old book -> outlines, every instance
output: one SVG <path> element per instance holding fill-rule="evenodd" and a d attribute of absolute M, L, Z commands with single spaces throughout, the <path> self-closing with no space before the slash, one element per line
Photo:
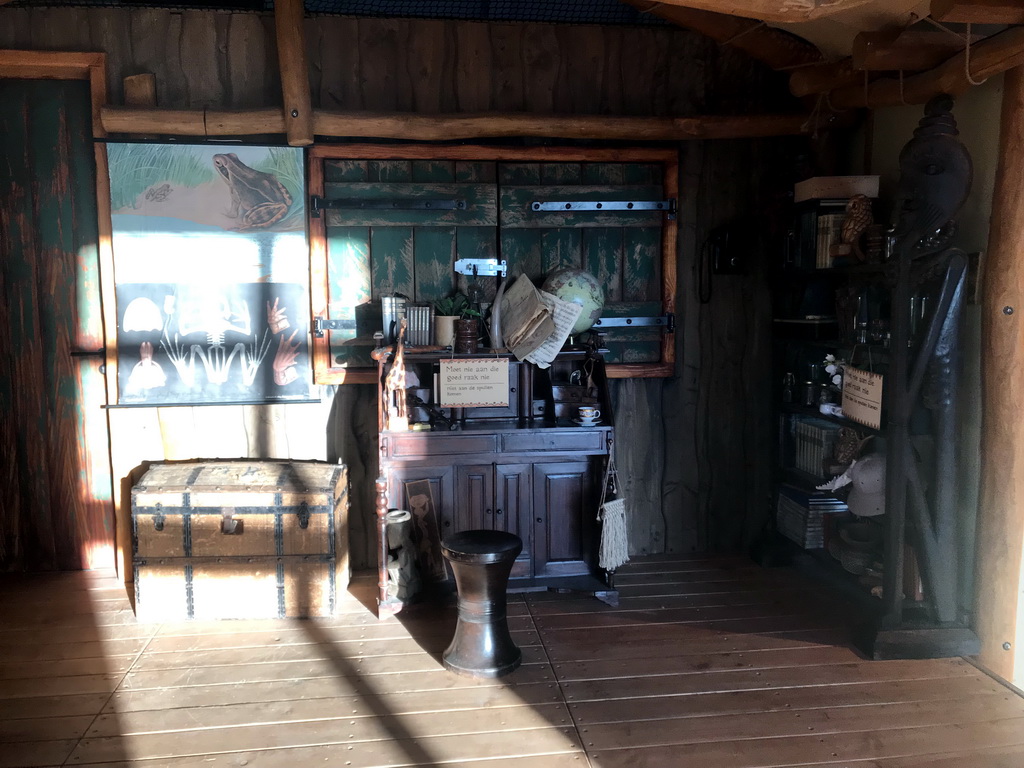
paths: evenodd
<path fill-rule="evenodd" d="M 520 275 L 514 283 L 506 290 L 502 300 L 501 313 L 502 334 L 507 346 L 520 361 L 538 348 L 555 330 L 555 324 L 550 310 L 543 300 L 541 294 L 526 275 Z"/>

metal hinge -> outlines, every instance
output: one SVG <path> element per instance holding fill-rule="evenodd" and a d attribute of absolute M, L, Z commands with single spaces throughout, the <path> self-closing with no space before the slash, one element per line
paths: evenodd
<path fill-rule="evenodd" d="M 324 338 L 324 331 L 333 330 L 356 330 L 356 321 L 353 319 L 331 319 L 319 317 L 314 317 L 312 330 L 313 334 L 316 338 Z"/>
<path fill-rule="evenodd" d="M 646 317 L 622 317 L 600 318 L 594 324 L 594 329 L 599 329 L 617 327 L 663 327 L 669 333 L 674 333 L 675 329 L 675 318 L 674 313 L 668 313 L 664 316 Z"/>
<path fill-rule="evenodd" d="M 677 211 L 677 202 L 675 198 L 660 201 L 533 201 L 530 208 L 534 211 L 591 211 L 614 211 L 637 212 L 662 211 L 667 213 L 669 219 L 674 219 Z"/>
<path fill-rule="evenodd" d="M 320 218 L 320 211 L 330 209 L 371 210 L 464 210 L 468 207 L 466 201 L 462 199 L 431 199 L 415 198 L 371 200 L 354 198 L 344 198 L 326 199 L 318 195 L 311 195 L 310 200 L 310 215 L 314 218 Z"/>

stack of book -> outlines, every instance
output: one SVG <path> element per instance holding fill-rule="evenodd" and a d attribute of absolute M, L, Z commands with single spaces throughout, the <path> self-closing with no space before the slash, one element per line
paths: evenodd
<path fill-rule="evenodd" d="M 823 479 L 825 478 L 826 468 L 833 460 L 834 448 L 840 428 L 838 424 L 811 417 L 797 417 L 792 424 L 795 440 L 795 448 L 794 463 L 797 469 Z"/>
<path fill-rule="evenodd" d="M 816 177 L 797 183 L 794 187 L 794 202 L 797 206 L 797 217 L 793 241 L 788 259 L 790 266 L 803 269 L 826 269 L 835 266 L 831 247 L 842 242 L 842 224 L 846 217 L 846 205 L 851 197 L 860 193 L 873 199 L 878 197 L 879 176 L 841 176 L 836 177 Z"/>
<path fill-rule="evenodd" d="M 776 522 L 779 532 L 805 549 L 821 549 L 827 545 L 827 516 L 848 513 L 847 505 L 829 493 L 816 491 L 809 492 L 795 486 L 783 484 L 779 489 L 776 513 Z"/>
<path fill-rule="evenodd" d="M 425 346 L 433 344 L 433 308 L 428 305 L 411 305 L 406 308 L 408 326 L 407 328 L 406 341 L 409 346 Z"/>

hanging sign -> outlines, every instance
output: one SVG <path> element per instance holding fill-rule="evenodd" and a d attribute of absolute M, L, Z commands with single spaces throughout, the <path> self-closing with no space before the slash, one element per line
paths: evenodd
<path fill-rule="evenodd" d="M 843 370 L 843 386 L 842 405 L 843 415 L 856 422 L 875 429 L 880 429 L 883 380 L 882 375 L 847 366 Z"/>
<path fill-rule="evenodd" d="M 442 407 L 509 407 L 509 382 L 508 359 L 491 359 L 452 359 L 440 361 L 439 401 Z"/>

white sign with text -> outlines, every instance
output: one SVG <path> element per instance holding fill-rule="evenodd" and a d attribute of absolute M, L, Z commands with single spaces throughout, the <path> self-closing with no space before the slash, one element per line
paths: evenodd
<path fill-rule="evenodd" d="M 856 422 L 876 429 L 880 428 L 883 379 L 880 375 L 846 365 L 843 372 L 843 386 L 842 405 L 843 415 Z"/>
<path fill-rule="evenodd" d="M 490 359 L 449 359 L 440 361 L 439 399 L 441 407 L 509 407 L 509 374 L 508 359 Z"/>

